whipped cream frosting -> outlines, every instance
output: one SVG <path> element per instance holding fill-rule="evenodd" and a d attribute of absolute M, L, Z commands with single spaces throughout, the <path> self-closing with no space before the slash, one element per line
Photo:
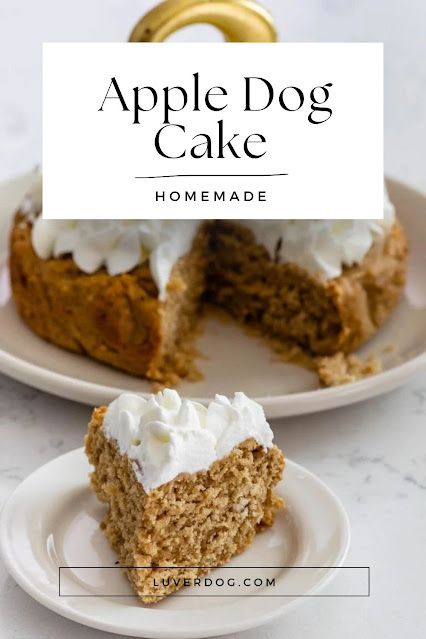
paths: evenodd
<path fill-rule="evenodd" d="M 110 275 L 117 275 L 129 271 L 149 259 L 151 273 L 159 291 L 159 298 L 164 299 L 172 268 L 179 258 L 189 251 L 198 226 L 198 221 L 186 220 L 46 220 L 39 216 L 34 223 L 32 231 L 32 242 L 36 254 L 43 259 L 71 254 L 76 265 L 85 273 L 92 274 L 104 266 Z"/>
<path fill-rule="evenodd" d="M 326 279 L 330 279 L 340 276 L 344 266 L 351 266 L 362 261 L 376 239 L 383 236 L 389 231 L 395 220 L 395 211 L 385 187 L 384 194 L 384 217 L 380 220 L 247 220 L 242 222 L 252 230 L 258 243 L 264 245 L 271 257 L 281 263 L 291 262 L 310 272 Z"/>
<path fill-rule="evenodd" d="M 27 218 L 34 220 L 37 215 L 41 213 L 42 209 L 42 177 L 38 168 L 36 168 L 33 175 L 34 179 L 30 190 L 26 194 L 20 206 L 20 211 L 29 217 Z"/>
<path fill-rule="evenodd" d="M 252 437 L 266 449 L 272 446 L 273 434 L 260 404 L 250 399 L 243 392 L 237 392 L 231 400 L 219 394 L 206 407 L 196 402 L 181 398 L 175 390 L 166 389 L 146 399 L 136 394 L 126 393 L 121 395 L 109 405 L 104 417 L 103 428 L 106 437 L 116 441 L 121 453 L 126 454 L 133 463 L 135 473 L 146 493 L 172 480 L 181 473 L 192 473 L 208 469 L 211 464 L 229 454 L 235 446 Z"/>
<path fill-rule="evenodd" d="M 77 266 L 85 273 L 94 273 L 103 266 L 111 276 L 130 271 L 148 259 L 152 276 L 158 288 L 160 299 L 165 299 L 171 272 L 175 263 L 189 250 L 201 220 L 44 220 L 39 214 L 42 208 L 41 193 L 41 177 L 39 175 L 33 190 L 25 199 L 20 209 L 34 220 L 32 231 L 32 241 L 35 252 L 42 259 L 71 254 Z M 384 219 L 377 220 L 237 220 L 253 231 L 257 242 L 265 246 L 272 259 L 282 263 L 291 262 L 320 277 L 331 279 L 340 276 L 344 266 L 351 266 L 361 262 L 376 239 L 385 235 L 395 221 L 395 211 L 384 188 Z"/>
<path fill-rule="evenodd" d="M 80 270 L 90 275 L 104 266 L 110 275 L 117 275 L 129 271 L 149 259 L 150 271 L 159 291 L 159 298 L 164 300 L 173 265 L 190 249 L 200 221 L 194 220 L 46 220 L 39 215 L 42 211 L 42 177 L 38 173 L 33 187 L 21 205 L 21 211 L 33 220 L 32 235 L 33 248 L 40 259 L 56 258 L 70 253 L 74 261 Z"/>

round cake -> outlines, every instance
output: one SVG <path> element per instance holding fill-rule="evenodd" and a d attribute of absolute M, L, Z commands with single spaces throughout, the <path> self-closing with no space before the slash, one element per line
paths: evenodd
<path fill-rule="evenodd" d="M 233 317 L 256 330 L 275 345 L 297 350 L 311 360 L 351 353 L 375 333 L 396 306 L 405 282 L 407 241 L 386 194 L 384 218 L 380 220 L 250 220 L 227 221 L 163 220 L 59 221 L 42 219 L 41 182 L 40 177 L 16 214 L 10 240 L 10 267 L 13 296 L 19 313 L 31 329 L 41 337 L 68 350 L 81 353 L 134 375 L 173 385 L 182 377 L 194 377 L 194 351 L 191 347 L 202 305 L 206 302 L 223 309 Z"/>

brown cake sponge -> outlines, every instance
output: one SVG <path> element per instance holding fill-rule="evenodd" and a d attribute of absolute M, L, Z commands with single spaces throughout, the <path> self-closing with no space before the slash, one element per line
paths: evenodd
<path fill-rule="evenodd" d="M 147 493 L 137 478 L 133 464 L 126 455 L 121 454 L 115 441 L 105 437 L 102 426 L 106 407 L 94 410 L 86 439 L 86 454 L 95 471 L 91 474 L 91 485 L 99 500 L 106 504 L 107 510 L 101 525 L 105 535 L 115 551 L 133 589 L 144 603 L 154 603 L 182 587 L 186 578 L 193 585 L 193 580 L 208 573 L 210 568 L 224 565 L 235 555 L 244 551 L 252 542 L 256 534 L 273 523 L 276 512 L 283 507 L 283 500 L 272 491 L 283 475 L 284 457 L 276 446 L 265 449 L 252 438 L 243 442 L 222 459 L 216 461 L 206 470 L 190 474 L 185 473 Z"/>

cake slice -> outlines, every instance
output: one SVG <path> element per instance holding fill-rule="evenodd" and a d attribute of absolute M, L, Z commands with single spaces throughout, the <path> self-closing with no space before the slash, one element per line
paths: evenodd
<path fill-rule="evenodd" d="M 147 399 L 133 394 L 123 394 L 109 405 L 94 410 L 86 439 L 86 454 L 95 471 L 91 474 L 91 485 L 99 499 L 108 505 L 101 527 L 115 551 L 132 587 L 143 603 L 154 603 L 182 587 L 184 579 L 193 580 L 209 572 L 210 568 L 223 565 L 250 545 L 258 531 L 273 524 L 276 511 L 283 507 L 283 501 L 272 491 L 283 475 L 284 461 L 281 451 L 272 443 L 273 435 L 261 406 L 241 393 L 236 393 L 232 401 L 218 394 L 207 408 L 195 402 L 181 399 L 176 391 L 166 390 Z"/>

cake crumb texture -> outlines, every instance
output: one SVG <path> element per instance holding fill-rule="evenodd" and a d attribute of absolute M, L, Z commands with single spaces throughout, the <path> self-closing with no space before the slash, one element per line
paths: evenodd
<path fill-rule="evenodd" d="M 404 232 L 399 223 L 395 223 L 385 237 L 377 239 L 361 264 L 345 268 L 341 276 L 330 280 L 324 280 L 307 272 L 294 264 L 278 262 L 272 259 L 264 247 L 256 243 L 252 231 L 233 222 L 219 221 L 212 226 L 210 244 L 211 259 L 209 263 L 208 294 L 210 301 L 226 309 L 237 319 L 259 328 L 265 337 L 278 339 L 284 343 L 293 342 L 311 356 L 331 356 L 339 352 L 350 353 L 372 336 L 387 318 L 397 302 L 404 285 L 407 251 L 407 243 Z"/>
<path fill-rule="evenodd" d="M 378 373 L 382 371 L 382 365 L 380 360 L 375 356 L 370 356 L 364 360 L 355 355 L 348 355 L 340 352 L 330 357 L 318 358 L 318 374 L 321 385 L 328 387 L 336 386 L 353 382 Z"/>
<path fill-rule="evenodd" d="M 229 455 L 213 463 L 207 471 L 181 475 L 146 494 L 135 473 L 135 469 L 127 455 L 121 455 L 114 440 L 108 440 L 103 433 L 102 425 L 106 407 L 94 409 L 85 443 L 87 456 L 95 469 L 91 476 L 91 485 L 98 498 L 107 505 L 107 511 L 101 525 L 106 537 L 116 552 L 132 587 L 143 603 L 154 603 L 182 587 L 171 580 L 181 578 L 194 579 L 208 573 L 208 568 L 224 565 L 234 556 L 244 551 L 252 542 L 257 532 L 272 525 L 277 511 L 283 507 L 283 501 L 272 490 L 282 476 L 285 461 L 281 452 L 276 446 L 264 450 L 252 437 L 233 449 Z M 165 578 L 167 586 L 155 586 L 154 579 L 159 583 Z"/>

